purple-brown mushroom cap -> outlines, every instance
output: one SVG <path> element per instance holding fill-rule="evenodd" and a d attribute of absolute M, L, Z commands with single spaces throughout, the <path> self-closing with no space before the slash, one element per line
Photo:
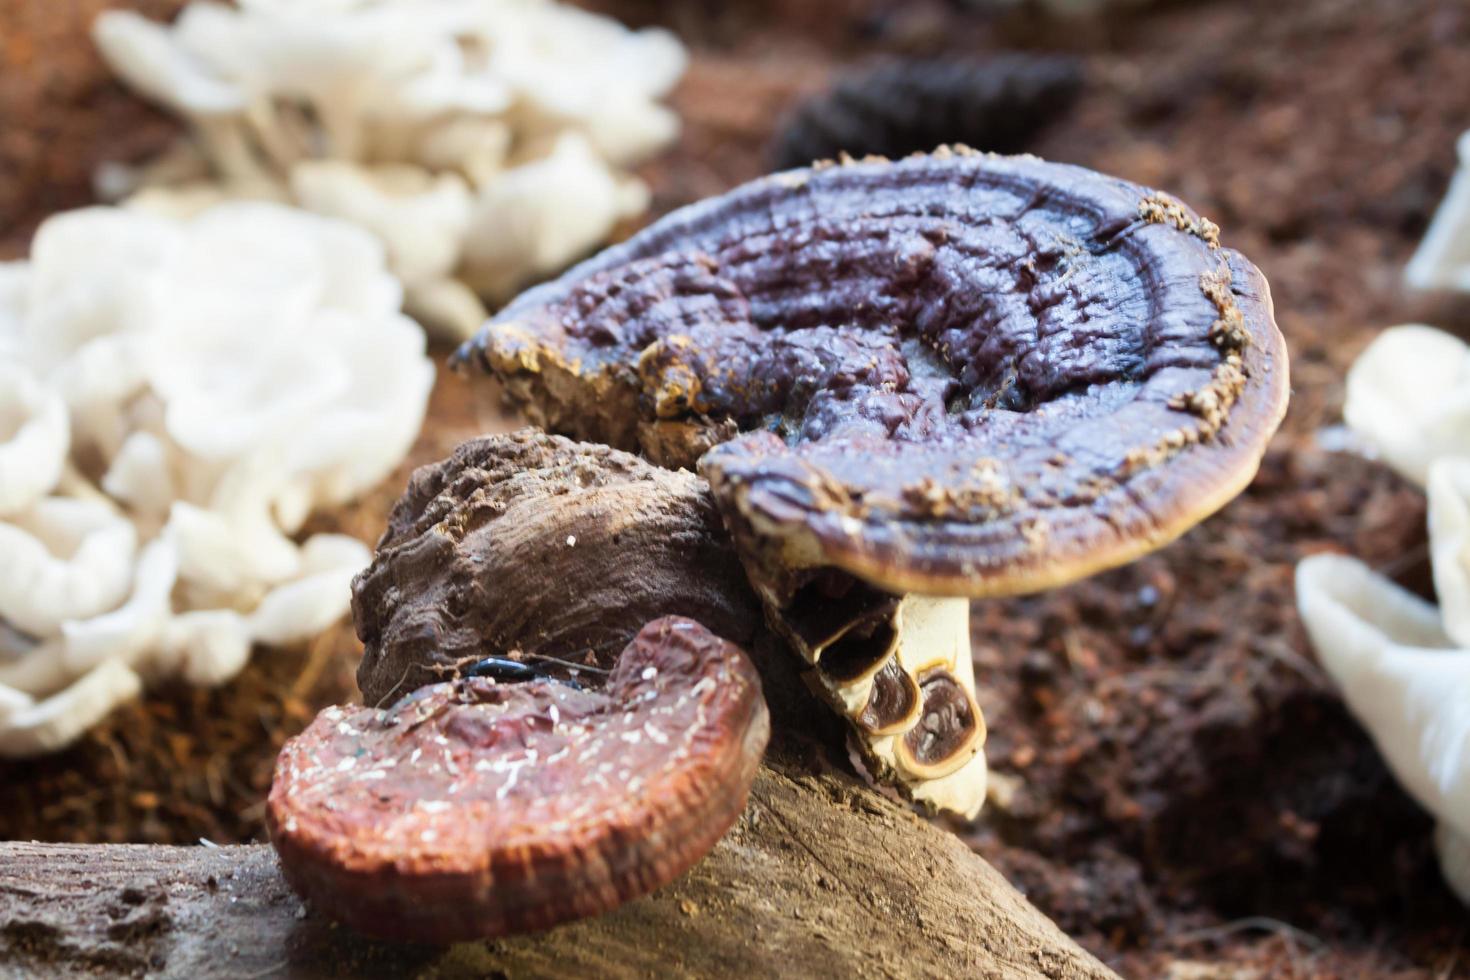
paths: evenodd
<path fill-rule="evenodd" d="M 1073 166 L 947 150 L 897 161 L 872 160 L 779 173 L 675 213 L 510 304 L 460 354 L 502 378 L 533 420 L 560 431 L 644 453 L 664 466 L 699 464 L 759 586 L 779 593 L 783 570 L 836 567 L 890 592 L 982 596 L 1042 590 L 1130 560 L 1169 541 L 1227 502 L 1250 481 L 1287 405 L 1287 359 L 1264 278 L 1242 255 L 1220 246 L 1215 226 L 1163 193 Z"/>

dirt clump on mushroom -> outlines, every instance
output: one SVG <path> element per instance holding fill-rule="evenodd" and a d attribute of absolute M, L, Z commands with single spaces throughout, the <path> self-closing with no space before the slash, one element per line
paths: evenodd
<path fill-rule="evenodd" d="M 523 430 L 512 435 L 468 441 L 444 462 L 417 470 L 391 516 L 372 564 L 354 585 L 354 614 L 366 652 L 357 676 L 367 705 L 382 705 L 431 681 L 452 677 L 490 651 L 532 650 L 545 657 L 566 658 L 605 668 L 643 624 L 660 615 L 688 615 L 731 642 L 748 643 L 759 624 L 759 612 L 701 480 L 688 471 L 664 471 L 626 453 Z"/>

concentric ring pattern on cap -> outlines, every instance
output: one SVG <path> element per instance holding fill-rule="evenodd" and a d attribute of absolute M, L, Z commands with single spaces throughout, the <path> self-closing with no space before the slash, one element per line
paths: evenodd
<path fill-rule="evenodd" d="M 537 423 L 642 452 L 665 465 L 699 464 L 743 549 L 766 567 L 838 567 L 891 591 L 980 597 L 1048 588 L 1132 559 L 1171 540 L 1230 499 L 1248 483 L 1287 405 L 1287 360 L 1264 278 L 1242 255 L 1220 246 L 1216 227 L 1167 195 L 1087 170 L 1034 159 L 945 150 L 897 161 L 867 160 L 776 174 L 677 212 L 513 303 L 460 353 L 503 378 Z"/>

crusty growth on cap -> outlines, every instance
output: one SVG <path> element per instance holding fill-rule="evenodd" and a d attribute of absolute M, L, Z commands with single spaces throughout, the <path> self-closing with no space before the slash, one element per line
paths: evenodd
<path fill-rule="evenodd" d="M 677 213 L 516 301 L 460 353 L 501 377 L 535 422 L 645 454 L 666 465 L 700 464 L 764 595 L 781 600 L 783 570 L 836 567 L 894 593 L 990 596 L 1044 589 L 1126 561 L 1167 542 L 1228 501 L 1247 484 L 1285 408 L 1288 368 L 1264 280 L 1242 256 L 1220 246 L 1216 227 L 1164 194 L 1072 166 L 947 150 L 894 162 L 872 160 L 776 174 Z"/>
<path fill-rule="evenodd" d="M 481 657 L 536 655 L 581 660 L 590 652 L 604 668 L 649 619 L 672 614 L 692 617 L 731 642 L 747 643 L 760 620 L 760 611 L 703 481 L 691 473 L 668 471 L 606 446 L 583 444 L 529 429 L 465 442 L 445 461 L 418 469 L 393 512 L 371 565 L 355 579 L 353 594 L 354 620 L 366 650 L 357 677 L 367 705 L 382 705 L 425 684 L 447 679 Z"/>
<path fill-rule="evenodd" d="M 603 912 L 671 881 L 702 857 L 739 818 L 770 730 L 756 670 L 741 651 L 687 618 L 667 617 L 650 623 L 628 644 L 601 690 L 587 691 L 547 679 L 504 685 L 480 676 L 424 687 L 387 709 L 329 708 L 283 750 L 270 793 L 266 819 L 285 874 L 297 890 L 325 911 L 369 936 L 419 942 L 449 942 L 537 929 Z"/>

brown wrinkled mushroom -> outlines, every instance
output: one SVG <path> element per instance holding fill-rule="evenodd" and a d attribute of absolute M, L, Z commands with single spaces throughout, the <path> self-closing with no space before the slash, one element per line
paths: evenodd
<path fill-rule="evenodd" d="M 387 709 L 330 708 L 284 748 L 270 794 L 266 819 L 287 880 L 315 905 L 367 935 L 388 939 L 443 943 L 532 930 L 603 912 L 673 880 L 711 849 L 741 814 L 770 730 L 757 673 L 742 651 L 688 618 L 668 617 L 649 622 L 624 650 L 600 691 L 583 690 L 549 678 L 510 684 L 476 676 L 424 687 Z"/>
<path fill-rule="evenodd" d="M 815 669 L 819 689 L 850 719 L 869 765 L 925 803 L 973 814 L 984 796 L 983 730 L 970 673 L 967 599 L 1044 590 L 1131 560 L 1166 543 L 1227 502 L 1249 482 L 1287 404 L 1287 360 L 1263 276 L 1237 252 L 1220 247 L 1217 227 L 1162 193 L 1075 167 L 959 149 L 897 161 L 869 160 L 775 174 L 676 213 L 510 304 L 459 355 L 500 377 L 533 420 L 555 430 L 642 452 L 665 466 L 700 465 L 772 622 Z"/>
<path fill-rule="evenodd" d="M 353 616 L 366 651 L 357 678 L 367 705 L 382 705 L 425 684 L 454 677 L 483 656 L 528 654 L 570 660 L 590 653 L 605 668 L 643 624 L 661 615 L 687 615 L 733 643 L 746 644 L 760 623 L 759 609 L 703 480 L 688 472 L 669 471 L 605 446 L 581 444 L 529 429 L 465 442 L 445 461 L 418 469 L 392 513 L 371 565 L 354 581 Z"/>

